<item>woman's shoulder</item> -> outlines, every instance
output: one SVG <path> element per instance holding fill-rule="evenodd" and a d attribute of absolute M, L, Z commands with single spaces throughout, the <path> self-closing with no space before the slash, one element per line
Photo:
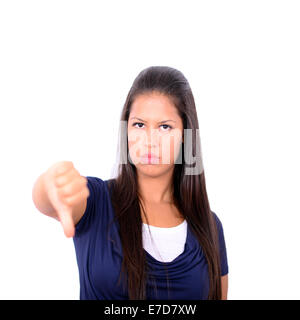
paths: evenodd
<path fill-rule="evenodd" d="M 97 176 L 88 176 L 90 175 L 86 176 L 87 179 L 90 184 L 97 185 L 100 187 L 104 185 L 105 180 Z"/>
<path fill-rule="evenodd" d="M 109 186 L 110 188 L 115 179 L 106 179 L 96 176 L 88 175 L 90 176 L 86 176 L 87 180 L 87 183 L 88 187 L 92 193 L 93 195 L 93 192 L 102 192 L 102 193 L 106 191 Z"/>
<path fill-rule="evenodd" d="M 221 221 L 219 217 L 215 212 L 211 210 L 212 213 L 215 219 L 218 230 L 221 231 L 223 230 L 223 226 Z"/>
<path fill-rule="evenodd" d="M 87 203 L 85 211 L 82 217 L 76 225 L 76 231 L 78 235 L 87 232 L 88 230 L 93 231 L 97 224 L 94 222 L 98 221 L 102 225 L 106 225 L 107 220 L 109 219 L 110 213 L 110 205 L 109 207 L 110 198 L 108 193 L 107 184 L 109 180 L 92 175 L 86 176 L 87 182 L 87 186 L 89 190 L 89 195 L 87 199 Z"/>

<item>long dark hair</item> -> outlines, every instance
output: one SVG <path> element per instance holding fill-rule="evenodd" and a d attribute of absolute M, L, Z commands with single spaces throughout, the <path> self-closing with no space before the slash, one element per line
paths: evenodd
<path fill-rule="evenodd" d="M 183 74 L 175 68 L 164 66 L 150 66 L 139 73 L 132 84 L 121 113 L 121 121 L 128 121 L 132 103 L 139 94 L 156 92 L 164 94 L 171 99 L 180 114 L 184 129 L 192 129 L 192 140 L 190 144 L 193 157 L 197 156 L 198 166 L 200 160 L 200 170 L 194 174 L 185 174 L 191 163 L 184 152 L 181 164 L 174 162 L 173 179 L 173 196 L 174 204 L 186 220 L 202 248 L 208 264 L 209 280 L 209 290 L 208 299 L 221 299 L 221 274 L 217 227 L 213 213 L 210 209 L 206 188 L 205 177 L 201 156 L 199 159 L 200 141 L 198 119 L 193 95 L 189 83 Z M 119 140 L 120 155 L 116 179 L 109 179 L 109 187 L 113 207 L 115 211 L 115 217 L 119 224 L 119 230 L 123 253 L 121 273 L 126 279 L 129 298 L 137 300 L 146 299 L 147 263 L 142 241 L 142 228 L 141 207 L 144 211 L 137 183 L 137 176 L 135 164 L 120 158 L 124 155 L 129 153 L 127 136 L 122 135 Z M 185 147 L 185 137 L 181 147 Z"/>

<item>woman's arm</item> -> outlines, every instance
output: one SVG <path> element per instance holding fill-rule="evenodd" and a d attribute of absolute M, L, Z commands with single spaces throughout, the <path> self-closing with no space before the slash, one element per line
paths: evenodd
<path fill-rule="evenodd" d="M 228 286 L 228 274 L 227 274 L 223 276 L 221 276 L 221 289 L 222 295 L 221 300 L 227 300 Z"/>

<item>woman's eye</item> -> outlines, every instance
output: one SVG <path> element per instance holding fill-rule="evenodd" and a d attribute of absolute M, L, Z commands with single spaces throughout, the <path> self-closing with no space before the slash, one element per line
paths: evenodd
<path fill-rule="evenodd" d="M 165 127 L 163 131 L 168 131 L 172 129 L 172 127 L 170 125 L 164 124 L 159 127 Z M 141 126 L 136 127 L 136 125 L 145 125 L 142 123 L 134 123 L 133 126 L 137 128 L 141 128 Z M 165 130 L 166 129 L 168 130 Z"/>
<path fill-rule="evenodd" d="M 143 125 L 143 123 L 135 123 L 133 124 L 134 128 L 136 124 L 140 125 L 139 124 Z M 141 128 L 140 126 L 139 128 Z"/>
<path fill-rule="evenodd" d="M 164 131 L 168 131 L 172 129 L 172 127 L 168 125 L 164 124 L 160 126 L 166 126 L 168 130 L 162 130 Z"/>

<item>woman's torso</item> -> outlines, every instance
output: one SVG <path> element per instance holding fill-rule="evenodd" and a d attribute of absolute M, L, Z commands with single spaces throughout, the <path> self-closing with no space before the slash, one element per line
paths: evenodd
<path fill-rule="evenodd" d="M 112 221 L 115 215 L 108 190 L 107 180 L 88 176 L 88 186 L 90 191 L 86 211 L 76 227 L 76 232 L 73 239 L 75 248 L 80 280 L 80 299 L 121 300 L 129 300 L 126 286 L 118 283 L 123 255 L 118 222 L 113 223 L 109 231 L 109 240 L 106 233 L 108 224 Z M 207 299 L 209 287 L 209 280 L 206 260 L 203 251 L 187 223 L 186 236 L 183 252 L 170 262 L 162 262 L 156 259 L 145 250 L 148 269 L 147 292 L 147 299 Z M 179 225 L 180 219 L 175 218 L 170 224 Z M 226 272 L 227 265 L 223 264 L 223 272 Z"/>

